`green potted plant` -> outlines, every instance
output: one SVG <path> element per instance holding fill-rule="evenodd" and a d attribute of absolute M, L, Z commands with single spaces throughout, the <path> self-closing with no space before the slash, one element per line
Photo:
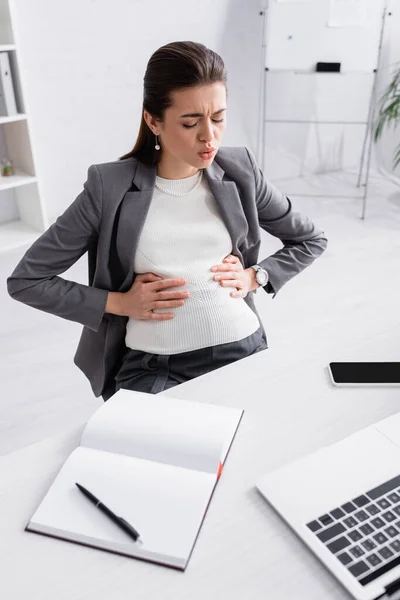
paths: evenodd
<path fill-rule="evenodd" d="M 398 67 L 390 84 L 381 99 L 380 108 L 375 128 L 374 137 L 374 141 L 377 142 L 381 136 L 385 126 L 390 127 L 391 125 L 396 128 L 400 120 L 400 67 Z M 400 143 L 396 148 L 393 163 L 393 168 L 396 168 L 400 162 Z"/>

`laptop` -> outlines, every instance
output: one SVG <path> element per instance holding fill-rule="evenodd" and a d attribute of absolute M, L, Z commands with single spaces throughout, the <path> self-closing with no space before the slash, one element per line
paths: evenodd
<path fill-rule="evenodd" d="M 255 485 L 261 494 L 340 582 L 356 600 L 374 600 L 378 598 L 394 600 L 400 599 L 400 412 L 351 435 L 339 442 L 323 448 L 307 456 L 264 475 Z"/>

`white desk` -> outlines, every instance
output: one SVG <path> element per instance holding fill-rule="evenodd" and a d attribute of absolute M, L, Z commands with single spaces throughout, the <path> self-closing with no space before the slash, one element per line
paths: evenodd
<path fill-rule="evenodd" d="M 298 357 L 288 349 L 277 351 L 270 349 L 169 390 L 165 395 L 242 407 L 245 413 L 186 571 L 182 572 L 24 531 L 24 527 L 44 495 L 59 468 L 78 443 L 83 425 L 71 432 L 34 444 L 0 459 L 0 597 L 9 600 L 125 600 L 129 599 L 174 600 L 235 600 L 348 599 L 348 595 L 313 555 L 288 528 L 255 490 L 254 483 L 261 474 L 295 458 L 339 439 L 375 421 L 399 410 L 400 389 L 338 389 L 330 385 L 325 366 L 332 357 L 332 348 L 320 349 L 318 356 Z M 391 330 L 353 347 L 342 354 L 343 359 L 367 358 L 369 342 L 371 353 L 378 342 L 387 349 L 382 360 L 395 359 L 395 341 Z M 294 503 L 300 490 L 293 490 Z"/>

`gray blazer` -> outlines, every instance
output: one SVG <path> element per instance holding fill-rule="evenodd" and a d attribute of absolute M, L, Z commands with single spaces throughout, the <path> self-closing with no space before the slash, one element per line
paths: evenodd
<path fill-rule="evenodd" d="M 82 324 L 83 328 L 74 361 L 88 378 L 95 396 L 103 395 L 105 401 L 115 393 L 114 377 L 120 366 L 125 350 L 125 333 L 128 317 L 105 313 L 108 291 L 128 292 L 135 279 L 134 258 L 139 238 L 152 197 L 157 167 L 150 167 L 132 158 L 90 166 L 82 191 L 61 216 L 31 245 L 7 280 L 8 291 L 11 297 L 33 307 Z M 270 286 L 266 291 L 278 292 L 285 283 L 312 263 L 326 248 L 327 238 L 305 215 L 293 211 L 291 201 L 265 180 L 250 149 L 242 147 L 224 147 L 219 149 L 212 164 L 205 170 L 206 178 L 232 240 L 232 253 L 239 257 L 245 269 L 257 262 L 269 272 Z M 86 252 L 88 252 L 88 286 L 58 277 Z M 269 257 L 259 261 L 260 227 L 282 241 L 283 247 Z M 245 300 L 258 317 L 266 340 L 266 334 L 254 305 L 254 293 L 249 293 Z"/>

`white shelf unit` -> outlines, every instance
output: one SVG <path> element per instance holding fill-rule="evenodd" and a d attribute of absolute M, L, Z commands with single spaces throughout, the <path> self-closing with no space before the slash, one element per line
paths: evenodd
<path fill-rule="evenodd" d="M 11 73 L 17 108 L 17 114 L 6 116 L 0 115 L 0 159 L 7 158 L 11 160 L 15 171 L 14 175 L 2 177 L 0 183 L 0 252 L 2 252 L 32 243 L 48 228 L 48 221 L 41 196 L 40 185 L 36 171 L 32 147 L 32 139 L 29 124 L 29 114 L 26 109 L 20 72 L 18 52 L 18 43 L 13 25 L 13 0 L 0 0 L 0 52 L 8 52 Z"/>

